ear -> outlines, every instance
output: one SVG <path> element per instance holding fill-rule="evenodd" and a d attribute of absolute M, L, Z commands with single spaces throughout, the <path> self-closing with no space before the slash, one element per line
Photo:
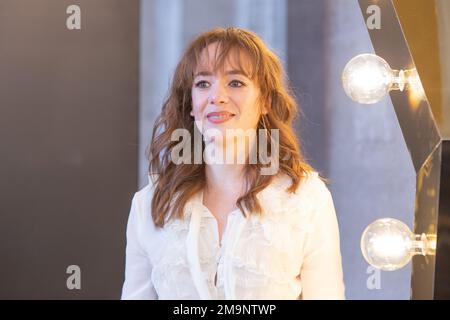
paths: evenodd
<path fill-rule="evenodd" d="M 190 113 L 190 115 L 194 117 L 193 110 L 191 110 Z"/>

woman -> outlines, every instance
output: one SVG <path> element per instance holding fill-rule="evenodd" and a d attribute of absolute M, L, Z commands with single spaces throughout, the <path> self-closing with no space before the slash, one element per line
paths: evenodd
<path fill-rule="evenodd" d="M 199 35 L 188 47 L 176 69 L 168 97 L 156 122 L 149 151 L 149 185 L 134 194 L 127 229 L 126 272 L 122 295 L 122 299 L 344 299 L 344 290 L 337 220 L 331 194 L 319 176 L 303 159 L 292 125 L 298 107 L 287 87 L 279 59 L 254 33 L 238 28 L 217 28 Z"/>

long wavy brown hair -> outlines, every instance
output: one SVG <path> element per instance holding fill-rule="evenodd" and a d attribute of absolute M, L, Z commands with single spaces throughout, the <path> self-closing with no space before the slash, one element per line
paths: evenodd
<path fill-rule="evenodd" d="M 279 164 L 278 174 L 284 173 L 291 178 L 292 184 L 286 191 L 292 193 L 297 189 L 304 175 L 313 170 L 304 159 L 300 149 L 300 145 L 293 128 L 293 121 L 299 110 L 280 61 L 276 54 L 271 51 L 255 33 L 239 28 L 216 28 L 198 35 L 188 46 L 175 70 L 168 95 L 163 104 L 161 113 L 156 119 L 150 144 L 147 153 L 149 161 L 149 171 L 154 187 L 151 209 L 152 218 L 156 226 L 163 227 L 167 220 L 183 218 L 185 205 L 189 199 L 206 186 L 205 163 L 195 164 L 193 158 L 190 164 L 175 164 L 171 158 L 171 151 L 180 142 L 171 140 L 172 131 L 180 128 L 187 129 L 193 138 L 196 128 L 195 122 L 190 113 L 192 106 L 191 93 L 194 77 L 203 50 L 215 42 L 220 50 L 213 67 L 219 69 L 232 54 L 246 53 L 251 63 L 251 78 L 255 80 L 260 90 L 259 100 L 265 107 L 267 114 L 261 114 L 257 129 L 279 129 L 279 152 L 275 155 Z M 274 175 L 261 175 L 261 168 L 266 165 L 260 163 L 250 164 L 246 162 L 244 173 L 247 192 L 238 199 L 236 204 L 245 216 L 249 214 L 262 214 L 262 208 L 256 195 L 273 181 Z M 204 142 L 194 145 L 194 139 L 190 139 L 191 147 L 205 149 Z"/>

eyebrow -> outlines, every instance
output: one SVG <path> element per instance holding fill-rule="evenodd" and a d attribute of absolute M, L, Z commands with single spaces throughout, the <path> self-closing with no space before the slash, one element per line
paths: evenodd
<path fill-rule="evenodd" d="M 234 70 L 230 70 L 224 73 L 227 75 L 241 75 L 247 77 L 248 77 L 247 74 L 240 70 L 236 70 L 232 69 Z M 212 72 L 208 71 L 201 71 L 197 73 L 196 73 L 194 77 L 194 78 L 200 76 L 212 76 L 213 74 Z"/>

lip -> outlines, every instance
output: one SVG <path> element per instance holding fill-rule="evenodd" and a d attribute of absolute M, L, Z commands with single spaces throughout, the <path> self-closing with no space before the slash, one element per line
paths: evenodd
<path fill-rule="evenodd" d="M 216 124 L 221 123 L 223 123 L 230 120 L 231 119 L 235 116 L 233 113 L 226 111 L 222 111 L 218 112 L 211 112 L 207 114 L 207 117 L 208 121 L 209 121 Z"/>

